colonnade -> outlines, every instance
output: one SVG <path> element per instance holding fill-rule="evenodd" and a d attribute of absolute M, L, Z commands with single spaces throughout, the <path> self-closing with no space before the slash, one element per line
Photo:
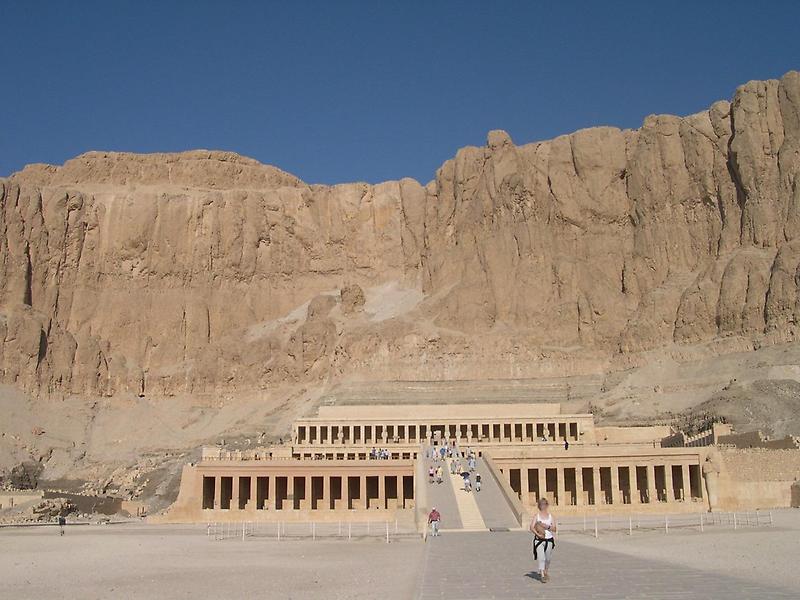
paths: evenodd
<path fill-rule="evenodd" d="M 400 509 L 413 507 L 414 491 L 413 475 L 346 473 L 334 474 L 311 474 L 299 475 L 284 474 L 246 475 L 206 474 L 202 475 L 202 508 L 240 511 L 274 510 L 280 511 L 301 510 L 337 510 Z"/>
<path fill-rule="evenodd" d="M 542 441 L 563 443 L 564 440 L 575 442 L 581 441 L 583 423 L 579 419 L 549 420 L 506 420 L 473 422 L 419 423 L 388 422 L 367 424 L 329 423 L 317 423 L 300 420 L 294 428 L 294 444 L 327 445 L 338 444 L 361 445 L 381 445 L 393 443 L 415 443 L 438 441 L 477 443 L 531 442 Z"/>
<path fill-rule="evenodd" d="M 500 467 L 511 487 L 526 505 L 534 505 L 539 498 L 544 497 L 557 506 L 580 506 L 652 504 L 658 502 L 688 501 L 703 498 L 702 474 L 699 464 L 646 462 L 631 461 L 626 463 L 608 464 L 565 465 L 556 463 L 520 464 L 505 464 Z"/>

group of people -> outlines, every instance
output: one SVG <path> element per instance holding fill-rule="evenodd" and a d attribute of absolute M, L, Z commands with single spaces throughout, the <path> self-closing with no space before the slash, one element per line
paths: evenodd
<path fill-rule="evenodd" d="M 374 447 L 370 450 L 369 457 L 371 459 L 381 459 L 385 460 L 390 458 L 390 453 L 388 449 L 380 448 L 382 449 L 377 449 Z"/>

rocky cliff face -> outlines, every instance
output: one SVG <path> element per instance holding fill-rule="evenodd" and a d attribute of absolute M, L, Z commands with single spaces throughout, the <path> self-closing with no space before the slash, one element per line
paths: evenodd
<path fill-rule="evenodd" d="M 687 117 L 651 116 L 635 131 L 596 127 L 544 142 L 515 146 L 504 131 L 490 132 L 485 148 L 461 148 L 426 187 L 410 179 L 379 184 L 307 185 L 291 175 L 234 154 L 202 151 L 157 156 L 88 152 L 59 167 L 35 165 L 0 181 L 0 303 L 0 367 L 3 381 L 37 394 L 144 395 L 255 390 L 281 383 L 343 378 L 403 378 L 512 377 L 597 371 L 651 348 L 734 338 L 751 345 L 793 339 L 800 310 L 800 73 L 790 72 L 780 80 L 748 83 L 707 111 Z"/>

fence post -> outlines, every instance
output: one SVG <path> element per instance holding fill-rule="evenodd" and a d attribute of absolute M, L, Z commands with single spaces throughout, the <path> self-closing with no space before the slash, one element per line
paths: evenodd
<path fill-rule="evenodd" d="M 583 530 L 585 533 L 586 529 L 586 513 L 584 513 L 583 516 Z"/>
<path fill-rule="evenodd" d="M 738 529 L 737 528 L 737 519 L 735 511 L 733 514 L 733 522 L 734 530 Z"/>
<path fill-rule="evenodd" d="M 703 515 L 702 511 L 699 515 L 700 519 L 700 528 L 701 534 L 704 530 Z"/>
<path fill-rule="evenodd" d="M 632 536 L 632 516 L 629 515 L 629 536 Z"/>
<path fill-rule="evenodd" d="M 351 536 L 352 522 L 349 522 L 348 525 L 348 541 L 350 541 L 351 540 Z"/>
<path fill-rule="evenodd" d="M 316 523 L 312 522 L 312 540 L 314 540 L 316 539 L 315 530 L 315 524 Z"/>
<path fill-rule="evenodd" d="M 386 528 L 386 542 L 388 545 L 389 541 L 389 527 L 388 520 L 385 524 Z"/>
<path fill-rule="evenodd" d="M 245 522 L 242 522 L 242 541 L 245 541 Z"/>
<path fill-rule="evenodd" d="M 277 530 L 277 540 L 280 541 L 281 537 L 281 525 L 280 521 L 276 524 L 278 525 Z"/>
<path fill-rule="evenodd" d="M 773 516 L 772 511 L 769 511 L 769 522 L 770 526 L 773 526 Z"/>
<path fill-rule="evenodd" d="M 668 515 L 665 515 L 665 534 L 668 534 Z"/>
<path fill-rule="evenodd" d="M 595 518 L 594 523 L 595 534 L 595 538 L 598 538 L 598 523 L 597 518 Z"/>
<path fill-rule="evenodd" d="M 395 519 L 394 526 L 394 531 L 396 535 L 398 532 L 398 521 L 399 520 Z"/>

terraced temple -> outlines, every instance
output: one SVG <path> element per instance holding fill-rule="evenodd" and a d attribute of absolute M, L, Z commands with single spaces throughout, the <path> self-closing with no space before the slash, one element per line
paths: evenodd
<path fill-rule="evenodd" d="M 729 426 L 717 424 L 699 435 L 683 436 L 666 426 L 628 427 L 597 427 L 592 414 L 563 413 L 559 403 L 400 404 L 382 405 L 322 405 L 315 415 L 296 419 L 289 443 L 243 450 L 204 447 L 200 462 L 184 467 L 179 498 L 164 518 L 169 521 L 292 520 L 395 520 L 424 530 L 426 512 L 435 504 L 450 503 L 463 528 L 484 528 L 483 513 L 504 510 L 513 516 L 512 526 L 520 526 L 538 499 L 546 496 L 563 513 L 594 511 L 695 512 L 738 506 L 788 506 L 791 502 L 791 472 L 800 461 L 800 450 L 737 449 L 731 444 L 719 445 L 719 439 L 735 439 Z M 493 505 L 467 500 L 456 467 L 466 471 L 470 454 L 479 459 L 484 481 L 496 488 Z M 786 462 L 784 474 L 752 487 L 753 479 L 739 480 L 740 461 Z M 444 489 L 428 484 L 427 469 L 440 465 L 448 472 Z"/>

